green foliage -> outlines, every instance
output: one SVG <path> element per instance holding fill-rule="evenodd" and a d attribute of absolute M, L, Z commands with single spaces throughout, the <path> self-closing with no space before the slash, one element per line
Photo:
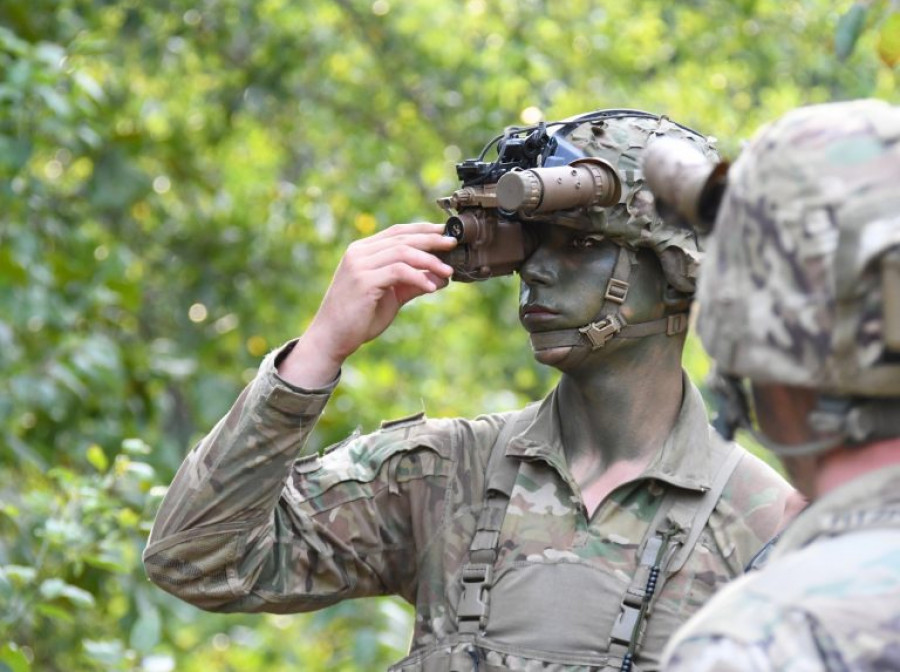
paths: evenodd
<path fill-rule="evenodd" d="M 347 242 L 395 222 L 442 217 L 433 200 L 455 188 L 454 162 L 474 154 L 503 126 L 536 116 L 553 119 L 599 107 L 637 107 L 660 112 L 719 137 L 723 152 L 732 155 L 755 126 L 797 104 L 870 95 L 896 100 L 896 11 L 889 3 L 776 0 L 596 3 L 573 0 L 362 1 L 212 0 L 7 0 L 0 5 L 0 643 L 0 670 L 346 670 L 382 668 L 405 648 L 411 621 L 409 608 L 388 600 L 346 605 L 307 617 L 211 616 L 172 600 L 146 583 L 138 560 L 157 501 L 187 448 L 223 414 L 265 352 L 304 329 Z M 433 416 L 513 408 L 548 391 L 555 376 L 534 364 L 516 318 L 513 278 L 475 286 L 460 285 L 406 307 L 401 321 L 355 357 L 312 440 L 317 448 L 386 418 L 425 408 Z M 686 363 L 698 379 L 707 362 L 694 342 Z"/>

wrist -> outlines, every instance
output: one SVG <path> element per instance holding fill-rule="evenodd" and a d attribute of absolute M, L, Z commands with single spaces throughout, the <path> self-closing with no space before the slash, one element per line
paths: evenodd
<path fill-rule="evenodd" d="M 318 389 L 331 385 L 339 375 L 345 357 L 337 355 L 327 347 L 319 343 L 315 336 L 307 333 L 298 338 L 293 348 L 276 366 L 276 371 L 281 378 L 291 385 L 305 389 Z"/>

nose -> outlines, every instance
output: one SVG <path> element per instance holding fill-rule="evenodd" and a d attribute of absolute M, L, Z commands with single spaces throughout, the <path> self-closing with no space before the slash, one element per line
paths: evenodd
<path fill-rule="evenodd" d="M 535 250 L 522 264 L 520 268 L 520 276 L 523 282 L 530 285 L 547 285 L 552 283 L 556 278 L 556 265 L 553 261 L 551 252 L 546 245 L 539 245 Z"/>

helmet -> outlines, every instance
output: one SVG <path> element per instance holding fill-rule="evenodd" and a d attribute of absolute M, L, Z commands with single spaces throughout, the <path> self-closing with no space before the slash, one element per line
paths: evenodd
<path fill-rule="evenodd" d="M 652 250 L 660 260 L 667 281 L 680 292 L 693 293 L 696 287 L 697 272 L 702 253 L 697 234 L 690 228 L 665 221 L 656 213 L 651 192 L 645 188 L 642 167 L 643 153 L 655 138 L 666 137 L 690 143 L 712 162 L 718 161 L 714 138 L 704 136 L 665 117 L 637 110 L 611 109 L 592 112 L 562 121 L 553 136 L 556 146 L 542 164 L 546 167 L 566 164 L 581 157 L 594 157 L 607 161 L 617 169 L 622 186 L 619 203 L 608 208 L 594 208 L 590 216 L 591 228 L 617 243 L 633 250 L 644 248 Z"/>
<path fill-rule="evenodd" d="M 810 106 L 793 111 L 758 132 L 728 173 L 728 184 L 708 247 L 697 295 L 700 311 L 697 331 L 720 372 L 733 376 L 816 389 L 821 394 L 843 397 L 900 397 L 900 108 L 875 99 Z"/>
<path fill-rule="evenodd" d="M 598 233 L 620 245 L 615 266 L 603 293 L 604 302 L 594 321 L 583 327 L 531 334 L 535 351 L 565 347 L 598 349 L 612 338 L 641 338 L 661 333 L 671 336 L 685 332 L 688 314 L 682 312 L 647 322 L 629 325 L 620 309 L 628 294 L 630 273 L 637 263 L 637 251 L 648 248 L 657 255 L 667 282 L 688 299 L 694 293 L 701 251 L 696 232 L 689 226 L 668 222 L 657 214 L 650 191 L 645 189 L 641 163 L 645 149 L 652 140 L 661 136 L 690 143 L 714 163 L 717 159 L 712 139 L 660 116 L 638 110 L 606 109 L 532 127 L 512 127 L 486 145 L 479 158 L 457 164 L 457 173 L 464 187 L 437 202 L 451 215 L 444 230 L 462 243 L 444 258 L 455 270 L 454 279 L 475 280 L 516 271 L 535 248 L 521 224 L 531 219 Z M 491 146 L 497 144 L 498 158 L 492 162 L 482 161 Z"/>

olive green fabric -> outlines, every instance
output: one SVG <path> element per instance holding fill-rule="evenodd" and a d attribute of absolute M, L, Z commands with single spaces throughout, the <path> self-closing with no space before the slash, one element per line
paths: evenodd
<path fill-rule="evenodd" d="M 460 574 L 484 499 L 486 464 L 499 430 L 518 413 L 486 415 L 472 420 L 416 417 L 387 424 L 374 434 L 352 437 L 323 454 L 297 458 L 332 389 L 302 392 L 278 379 L 271 356 L 225 418 L 187 457 L 161 505 L 143 560 L 150 578 L 165 590 L 209 610 L 292 612 L 313 610 L 349 598 L 397 593 L 417 608 L 409 670 L 448 669 L 451 648 L 460 660 L 473 660 L 464 648 L 473 646 L 485 669 L 534 670 L 602 670 L 609 661 L 604 653 L 621 596 L 637 566 L 636 550 L 667 489 L 703 493 L 714 477 L 708 456 L 714 440 L 699 393 L 686 379 L 684 401 L 673 433 L 640 478 L 615 490 L 589 519 L 563 453 L 555 392 L 540 404 L 534 423 L 508 443 L 506 454 L 521 462 L 501 530 L 488 626 L 476 642 L 459 640 L 455 613 L 461 591 Z M 733 474 L 692 555 L 658 595 L 636 670 L 652 670 L 669 635 L 737 572 L 781 525 L 790 488 L 774 471 L 748 453 Z"/>
<path fill-rule="evenodd" d="M 751 672 L 775 670 L 900 670 L 900 466 L 869 473 L 826 495 L 800 514 L 778 542 L 766 567 L 733 583 L 716 596 L 698 616 L 678 632 L 667 649 L 665 669 L 674 672 Z"/>

